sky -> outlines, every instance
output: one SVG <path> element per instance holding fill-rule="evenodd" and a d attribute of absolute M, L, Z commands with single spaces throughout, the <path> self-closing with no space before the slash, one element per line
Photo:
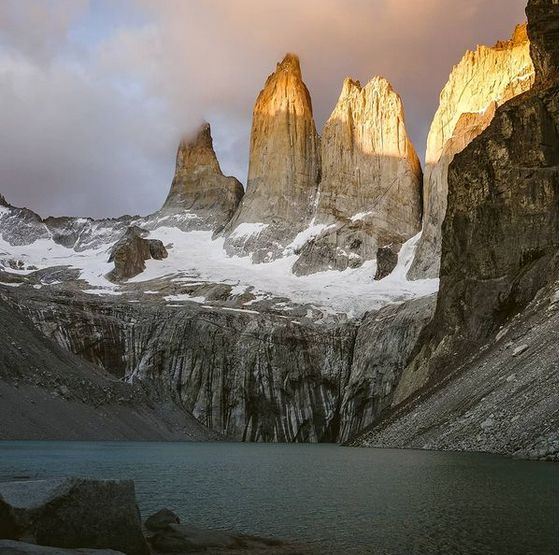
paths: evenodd
<path fill-rule="evenodd" d="M 12 205 L 29 207 L 42 215 L 68 215 L 102 217 L 149 213 L 159 208 L 168 193 L 174 170 L 176 148 L 181 135 L 192 133 L 204 119 L 211 123 L 215 147 L 224 172 L 246 182 L 251 114 L 254 101 L 266 78 L 287 51 L 300 56 L 303 77 L 311 93 L 316 124 L 319 132 L 334 106 L 346 75 L 365 83 L 377 74 L 386 77 L 403 99 L 407 128 L 419 155 L 423 160 L 427 132 L 447 76 L 466 50 L 509 37 L 516 23 L 525 21 L 524 0 L 249 0 L 0 0 L 0 191 Z"/>

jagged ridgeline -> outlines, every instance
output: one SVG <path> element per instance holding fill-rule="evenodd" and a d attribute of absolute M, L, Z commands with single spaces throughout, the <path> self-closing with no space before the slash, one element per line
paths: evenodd
<path fill-rule="evenodd" d="M 84 437 L 103 438 L 102 427 L 88 428 L 99 403 L 107 405 L 107 438 L 127 435 L 113 415 L 127 414 L 131 422 L 157 421 L 142 438 L 210 437 L 211 433 L 249 441 L 353 441 L 357 444 L 482 450 L 541 458 L 557 457 L 557 365 L 558 97 L 557 4 L 550 0 L 530 0 L 527 25 L 518 26 L 510 39 L 469 51 L 452 70 L 429 133 L 424 176 L 406 128 L 402 101 L 386 79 L 376 76 L 364 85 L 346 78 L 338 100 L 319 138 L 298 57 L 289 53 L 268 78 L 254 105 L 246 192 L 235 178 L 222 175 L 208 123 L 180 141 L 173 184 L 161 209 L 149 215 L 100 220 L 84 218 L 42 218 L 29 209 L 13 207 L 0 196 L 0 311 L 7 316 L 0 342 L 0 385 L 4 401 L 0 406 L 4 437 L 61 437 L 76 400 L 96 398 L 78 413 Z M 17 405 L 40 407 L 46 395 L 42 433 L 32 431 L 29 418 L 17 427 L 12 416 Z M 63 372 L 54 362 L 65 352 Z M 94 386 L 85 377 L 97 370 Z"/>
<path fill-rule="evenodd" d="M 401 99 L 385 79 L 376 76 L 364 88 L 356 81 L 346 78 L 338 102 L 326 124 L 320 141 L 315 127 L 310 94 L 303 81 L 299 60 L 294 54 L 288 54 L 269 77 L 255 104 L 251 137 L 247 191 L 235 216 L 227 227 L 225 246 L 229 253 L 249 255 L 255 263 L 295 254 L 299 255 L 292 269 L 298 276 L 331 269 L 340 270 L 357 267 L 367 260 L 375 260 L 378 248 L 389 247 L 396 253 L 402 244 L 419 231 L 421 218 L 421 167 L 413 146 L 407 135 Z"/>

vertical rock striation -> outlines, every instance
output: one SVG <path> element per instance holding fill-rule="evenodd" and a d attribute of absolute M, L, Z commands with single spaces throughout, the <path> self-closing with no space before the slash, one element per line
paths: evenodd
<path fill-rule="evenodd" d="M 243 195 L 243 187 L 236 178 L 224 176 L 213 148 L 210 125 L 206 122 L 199 129 L 194 138 L 184 137 L 178 148 L 177 154 L 175 175 L 167 198 L 159 214 L 178 216 L 182 221 L 182 229 L 208 229 L 216 231 L 221 230 L 233 215 Z"/>
<path fill-rule="evenodd" d="M 427 446 L 434 448 L 448 448 L 459 444 L 462 448 L 551 457 L 558 457 L 558 324 L 558 38 L 558 3 L 554 0 L 530 0 L 527 9 L 531 54 L 535 62 L 535 84 L 530 90 L 497 107 L 494 117 L 485 130 L 456 155 L 449 167 L 449 191 L 447 211 L 443 222 L 440 285 L 434 317 L 422 335 L 421 347 L 403 373 L 393 400 L 394 410 L 365 441 L 371 445 Z"/>
<path fill-rule="evenodd" d="M 498 42 L 494 47 L 478 46 L 476 50 L 467 52 L 457 66 L 453 68 L 448 81 L 440 95 L 440 102 L 428 134 L 425 169 L 422 235 L 418 245 L 415 258 L 408 275 L 410 279 L 438 277 L 441 252 L 441 227 L 447 206 L 448 168 L 455 155 L 487 127 L 492 119 L 496 107 L 530 88 L 533 82 L 534 72 L 529 50 L 526 25 L 518 25 L 510 40 Z"/>
<path fill-rule="evenodd" d="M 287 54 L 274 73 L 269 76 L 255 103 L 251 134 L 247 190 L 236 214 L 226 229 L 226 248 L 230 254 L 251 254 L 254 262 L 259 262 L 280 256 L 284 248 L 307 223 L 320 175 L 319 138 L 314 124 L 310 94 L 303 81 L 298 57 L 292 54 Z"/>
<path fill-rule="evenodd" d="M 418 158 L 406 131 L 402 101 L 385 78 L 375 77 L 365 86 L 348 78 L 344 82 L 340 97 L 325 127 L 321 143 L 322 179 L 319 188 L 312 229 L 321 231 L 302 248 L 300 257 L 294 266 L 294 273 L 304 274 L 327 269 L 343 269 L 360 265 L 366 260 L 375 259 L 378 248 L 393 244 L 399 245 L 419 231 L 421 212 L 421 185 L 422 173 Z"/>

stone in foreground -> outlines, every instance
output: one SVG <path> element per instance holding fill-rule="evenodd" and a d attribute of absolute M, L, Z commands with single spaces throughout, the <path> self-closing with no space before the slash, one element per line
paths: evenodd
<path fill-rule="evenodd" d="M 179 516 L 167 509 L 163 509 L 149 517 L 145 522 L 145 528 L 156 533 L 147 539 L 154 551 L 158 553 L 171 553 L 208 552 L 213 553 L 225 551 L 231 553 L 235 553 L 239 551 L 255 550 L 259 552 L 278 553 L 293 552 L 295 546 L 291 546 L 281 541 L 236 533 L 217 530 L 206 529 L 180 523 Z"/>
<path fill-rule="evenodd" d="M 75 478 L 69 478 L 58 480 L 44 480 L 0 483 L 0 506 L 6 508 L 13 516 L 18 538 L 42 545 L 65 548 L 81 548 L 112 549 L 131 555 L 148 555 L 149 549 L 142 532 L 139 510 L 135 498 L 135 490 L 133 481 L 101 480 L 90 480 Z M 13 535 L 7 539 L 14 539 Z"/>
<path fill-rule="evenodd" d="M 122 555 L 122 552 L 109 549 L 67 549 L 55 547 L 41 546 L 13 540 L 0 540 L 0 553 L 3 555 Z"/>

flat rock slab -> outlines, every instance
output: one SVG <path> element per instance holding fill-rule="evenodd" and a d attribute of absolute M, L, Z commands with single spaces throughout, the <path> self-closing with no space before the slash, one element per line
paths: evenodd
<path fill-rule="evenodd" d="M 11 540 L 0 540 L 0 554 L 5 555 L 123 555 L 122 552 L 109 549 L 67 549 L 56 547 L 43 546 Z"/>

